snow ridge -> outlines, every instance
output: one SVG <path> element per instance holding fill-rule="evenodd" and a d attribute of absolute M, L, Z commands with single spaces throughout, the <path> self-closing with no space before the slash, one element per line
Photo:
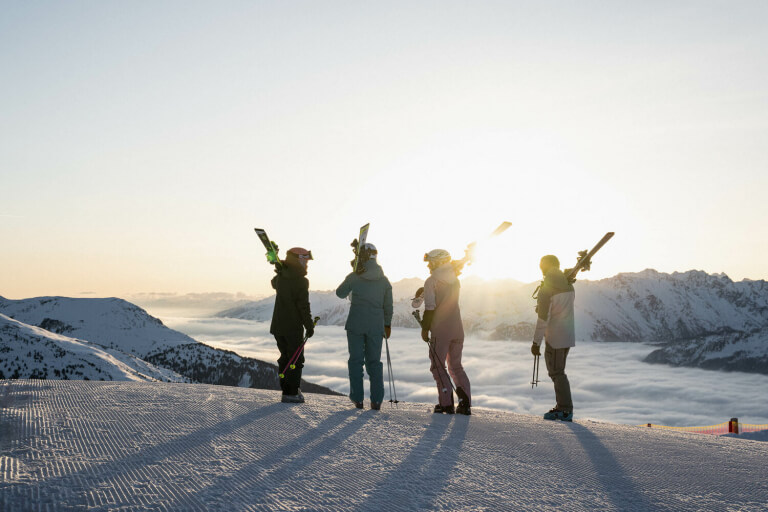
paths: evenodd
<path fill-rule="evenodd" d="M 20 300 L 8 300 L 0 297 L 0 315 L 5 319 L 0 330 L 0 353 L 5 352 L 0 370 L 0 378 L 91 379 L 119 380 L 142 378 L 179 382 L 193 382 L 234 386 L 279 389 L 277 365 L 207 346 L 182 333 L 168 328 L 141 308 L 122 299 L 83 299 L 60 297 L 43 297 Z M 339 394 L 328 388 L 302 381 L 302 389 L 316 393 Z"/>
<path fill-rule="evenodd" d="M 95 343 L 108 348 L 115 348 L 143 357 L 170 347 L 195 342 L 191 337 L 165 327 L 160 320 L 150 315 L 140 307 L 119 298 L 94 298 L 42 297 L 18 300 L 10 300 L 0 297 L 0 313 L 30 325 L 40 326 L 55 333 L 69 335 Z"/>
<path fill-rule="evenodd" d="M 40 379 L 73 379 L 96 380 L 132 380 L 178 382 L 190 382 L 188 379 L 168 369 L 158 367 L 136 357 L 116 349 L 108 349 L 86 341 L 53 333 L 41 328 L 30 326 L 0 314 L 0 353 L 2 357 L 0 364 L 0 379 L 15 379 L 21 376 Z"/>

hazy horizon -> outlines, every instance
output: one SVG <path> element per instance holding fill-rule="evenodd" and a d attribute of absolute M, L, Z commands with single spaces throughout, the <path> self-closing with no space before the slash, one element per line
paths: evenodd
<path fill-rule="evenodd" d="M 84 291 L 67 296 L 75 298 L 93 298 L 116 297 L 136 302 L 140 307 L 142 303 L 154 305 L 158 303 L 180 299 L 186 301 L 203 303 L 207 300 L 214 302 L 221 300 L 230 302 L 239 301 L 258 301 L 273 295 L 275 291 L 270 289 L 267 293 L 254 294 L 243 291 L 193 291 L 185 292 L 163 291 L 141 291 L 119 295 L 99 295 L 94 292 Z M 465 276 L 461 275 L 460 280 L 473 280 L 490 283 L 512 282 L 522 286 L 537 284 L 541 279 L 530 281 L 522 281 L 509 277 L 487 278 L 475 276 Z M 660 272 L 655 269 L 649 268 L 634 272 L 620 272 L 615 275 L 607 276 L 596 279 L 591 279 L 585 274 L 579 274 L 577 282 L 597 281 L 614 278 L 620 274 L 638 274 L 649 270 L 665 274 L 670 274 L 705 271 L 698 269 L 679 270 L 670 272 Z M 0 296 L 10 300 L 20 300 L 45 296 L 63 296 L 59 294 L 51 294 L 35 296 L 12 296 L 4 294 L 0 289 Z M 394 284 L 410 280 L 417 280 L 424 281 L 428 276 L 412 276 L 390 281 Z M 337 287 L 325 288 L 313 287 L 310 274 L 310 292 L 332 292 Z M 737 280 L 724 273 L 707 273 L 711 275 L 724 275 L 735 282 L 746 281 L 757 281 L 766 279 L 754 279 L 747 277 Z M 169 308 L 179 311 L 184 309 L 175 304 Z M 203 305 L 201 309 L 210 309 L 208 305 Z M 163 309 L 162 305 L 157 309 Z"/>

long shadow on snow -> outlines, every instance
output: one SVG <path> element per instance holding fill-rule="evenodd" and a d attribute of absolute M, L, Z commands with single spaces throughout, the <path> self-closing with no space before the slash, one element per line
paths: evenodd
<path fill-rule="evenodd" d="M 250 506 L 261 505 L 271 510 L 293 494 L 291 486 L 295 485 L 297 476 L 304 475 L 303 470 L 316 460 L 330 453 L 360 429 L 372 418 L 372 414 L 361 414 L 355 409 L 334 412 L 319 424 L 293 440 L 289 443 L 281 446 L 233 472 L 220 476 L 209 486 L 197 493 L 197 497 L 209 507 L 227 509 L 246 503 Z M 266 488 L 271 490 L 267 496 L 259 491 Z M 169 508 L 173 508 L 177 503 L 168 503 Z"/>
<path fill-rule="evenodd" d="M 80 485 L 72 489 L 72 495 L 86 503 L 85 493 L 92 488 L 105 485 L 116 480 L 124 474 L 128 474 L 132 477 L 141 474 L 142 470 L 164 459 L 189 451 L 193 448 L 210 443 L 213 438 L 235 431 L 263 418 L 286 409 L 285 405 L 280 403 L 274 403 L 267 406 L 256 409 L 236 417 L 178 437 L 166 442 L 146 448 L 121 459 L 117 459 L 94 466 L 89 466 L 80 471 L 71 473 L 54 478 L 46 478 L 45 482 L 47 487 L 56 488 L 63 485 L 70 486 L 76 481 Z M 80 505 L 76 503 L 68 503 L 73 507 Z"/>
<path fill-rule="evenodd" d="M 667 507 L 655 506 L 638 488 L 634 481 L 627 475 L 611 451 L 600 440 L 596 435 L 587 428 L 577 423 L 563 422 L 570 428 L 588 456 L 603 490 L 617 510 L 628 511 L 635 510 L 644 512 Z"/>
<path fill-rule="evenodd" d="M 395 510 L 415 510 L 430 509 L 446 485 L 450 474 L 456 465 L 469 426 L 469 418 L 462 416 L 447 417 L 440 414 L 433 414 L 431 422 L 426 431 L 406 459 L 389 471 L 386 478 L 380 481 L 357 510 L 368 511 Z M 402 503 L 403 507 L 398 509 L 396 505 Z"/>

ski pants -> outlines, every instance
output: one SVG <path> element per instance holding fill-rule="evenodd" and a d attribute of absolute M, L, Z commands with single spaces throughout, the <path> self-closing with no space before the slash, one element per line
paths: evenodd
<path fill-rule="evenodd" d="M 279 373 L 285 369 L 285 377 L 280 379 L 280 385 L 284 395 L 296 395 L 299 389 L 303 365 L 305 360 L 303 351 L 294 363 L 295 369 L 286 368 L 290 360 L 301 345 L 304 338 L 300 335 L 287 336 L 275 335 L 275 337 L 280 354 L 278 361 Z"/>
<path fill-rule="evenodd" d="M 573 406 L 569 381 L 565 372 L 566 360 L 569 352 L 569 348 L 555 349 L 546 344 L 545 353 L 545 360 L 548 373 L 554 384 L 556 399 L 556 408 L 566 412 L 573 412 Z"/>
<path fill-rule="evenodd" d="M 463 339 L 435 339 L 431 342 L 430 355 L 431 365 L 430 369 L 437 386 L 440 406 L 454 405 L 451 384 L 447 377 L 449 373 L 457 389 L 462 388 L 471 402 L 470 382 L 463 368 L 461 361 L 464 340 Z M 448 365 L 448 374 L 445 368 L 447 360 Z"/>
<path fill-rule="evenodd" d="M 363 334 L 347 331 L 348 348 L 349 352 L 348 366 L 350 385 L 350 400 L 362 403 L 364 398 L 363 365 L 369 377 L 370 387 L 370 402 L 382 403 L 384 396 L 383 369 L 381 357 L 383 334 Z"/>

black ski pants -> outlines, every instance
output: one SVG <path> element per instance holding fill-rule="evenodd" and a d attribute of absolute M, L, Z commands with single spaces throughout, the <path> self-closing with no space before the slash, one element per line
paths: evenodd
<path fill-rule="evenodd" d="M 287 365 L 299 347 L 300 347 L 304 338 L 300 335 L 287 336 L 275 335 L 275 337 L 280 354 L 278 361 L 279 373 L 285 369 L 285 377 L 279 380 L 284 395 L 296 395 L 300 386 L 301 377 L 303 365 L 305 361 L 303 351 L 294 363 L 295 367 L 293 370 Z"/>
<path fill-rule="evenodd" d="M 554 384 L 556 399 L 556 408 L 566 412 L 573 412 L 573 406 L 569 381 L 565 372 L 566 360 L 569 352 L 569 348 L 555 349 L 546 344 L 545 353 L 545 360 L 548 373 Z"/>

